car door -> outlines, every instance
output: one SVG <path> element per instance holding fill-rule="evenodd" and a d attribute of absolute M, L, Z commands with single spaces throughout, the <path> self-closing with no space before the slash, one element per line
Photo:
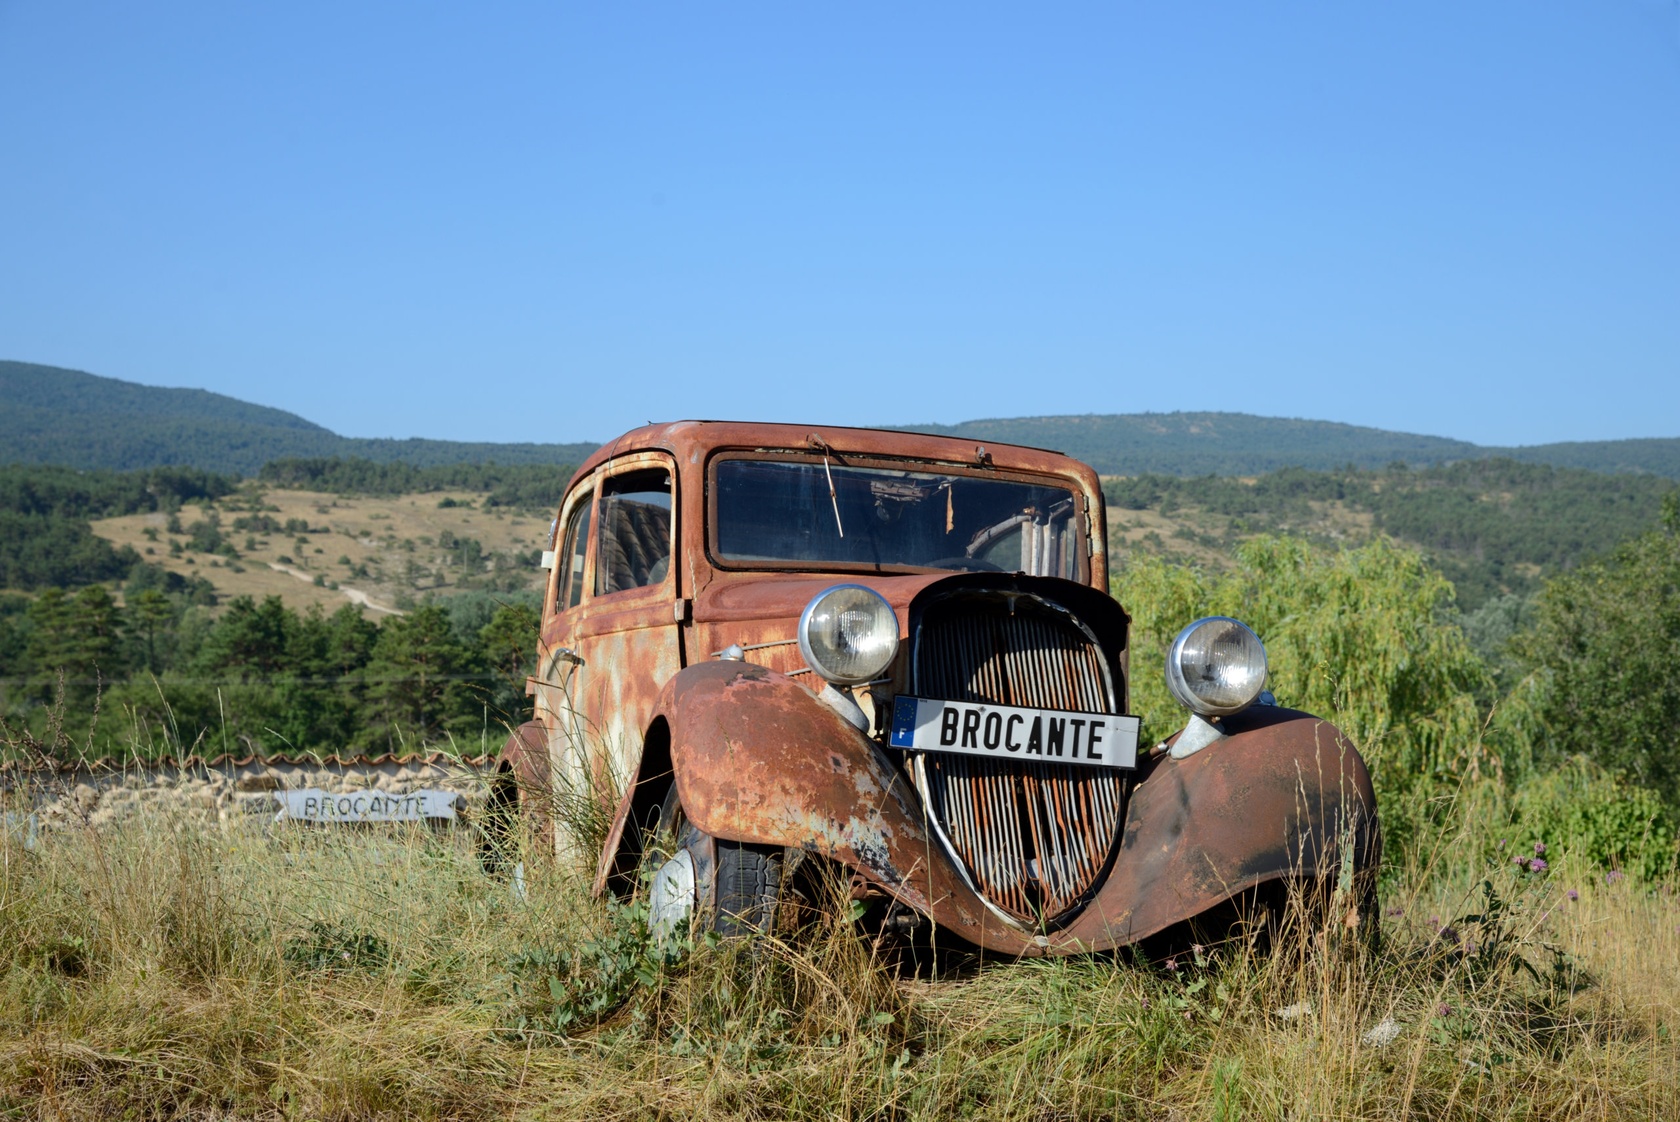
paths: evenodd
<path fill-rule="evenodd" d="M 545 630 L 539 694 L 550 732 L 550 757 L 562 816 L 593 804 L 611 810 L 639 762 L 643 737 L 661 686 L 681 668 L 679 566 L 674 563 L 678 529 L 674 462 L 662 453 L 649 452 L 623 457 L 604 466 L 568 500 L 552 588 L 554 615 Z"/>

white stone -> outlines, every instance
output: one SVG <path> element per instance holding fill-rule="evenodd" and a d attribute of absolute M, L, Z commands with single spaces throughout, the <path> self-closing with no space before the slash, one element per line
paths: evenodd
<path fill-rule="evenodd" d="M 1362 1043 L 1371 1047 L 1381 1047 L 1393 1042 L 1402 1033 L 1402 1026 L 1392 1018 L 1385 1018 L 1361 1037 Z"/>

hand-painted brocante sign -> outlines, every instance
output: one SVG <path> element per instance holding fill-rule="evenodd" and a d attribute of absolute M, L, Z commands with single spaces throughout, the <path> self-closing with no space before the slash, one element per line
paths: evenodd
<path fill-rule="evenodd" d="M 275 820 L 326 823 L 390 822 L 455 819 L 457 794 L 448 791 L 429 789 L 403 794 L 368 791 L 345 794 L 335 794 L 318 789 L 308 789 L 274 791 L 279 807 Z"/>

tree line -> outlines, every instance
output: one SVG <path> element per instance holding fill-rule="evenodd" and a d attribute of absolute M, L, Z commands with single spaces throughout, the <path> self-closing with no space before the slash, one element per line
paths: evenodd
<path fill-rule="evenodd" d="M 1514 823 L 1528 842 L 1566 843 L 1606 866 L 1659 874 L 1672 869 L 1680 823 L 1680 659 L 1680 497 L 1669 495 L 1659 520 L 1612 551 L 1548 581 L 1533 599 L 1529 618 L 1506 638 L 1492 660 L 1476 649 L 1453 613 L 1454 585 L 1420 553 L 1380 536 L 1358 548 L 1328 550 L 1297 538 L 1263 536 L 1240 546 L 1235 567 L 1216 574 L 1135 553 L 1115 577 L 1115 592 L 1132 615 L 1132 709 L 1144 718 L 1146 739 L 1161 739 L 1183 723 L 1183 711 L 1170 697 L 1158 669 L 1177 627 L 1199 616 L 1225 613 L 1251 624 L 1267 645 L 1271 688 L 1281 704 L 1330 717 L 1355 741 L 1373 770 L 1387 844 L 1406 854 L 1469 799 L 1489 821 Z"/>
<path fill-rule="evenodd" d="M 422 467 L 402 462 L 376 462 L 362 458 L 323 457 L 279 459 L 266 464 L 256 477 L 262 483 L 278 487 L 346 494 L 393 495 L 455 490 L 485 492 L 485 508 L 502 506 L 525 510 L 552 510 L 575 470 L 575 465 L 466 463 Z"/>
<path fill-rule="evenodd" d="M 1422 548 L 1455 585 L 1460 610 L 1472 610 L 1503 594 L 1527 595 L 1539 588 L 1545 578 L 1567 571 L 1649 527 L 1676 483 L 1655 475 L 1609 474 L 1490 458 L 1415 469 L 1398 463 L 1378 472 L 1351 468 L 1330 472 L 1290 468 L 1247 479 L 1225 476 L 1186 477 L 1149 475 L 1104 480 L 1104 493 L 1112 511 L 1151 510 L 1170 516 L 1189 508 L 1223 521 L 1223 539 L 1213 544 L 1233 549 L 1242 536 L 1258 532 L 1313 536 L 1327 502 L 1370 515 L 1374 529 Z"/>
<path fill-rule="evenodd" d="M 351 604 L 332 612 L 291 610 L 278 598 L 237 597 L 216 612 L 156 588 L 127 589 L 122 604 L 100 583 L 70 593 L 54 587 L 31 599 L 0 599 L 0 713 L 13 726 L 89 754 L 279 753 L 413 750 L 447 740 L 477 752 L 529 713 L 523 689 L 539 623 L 533 596 L 465 594 L 376 621 Z"/>
<path fill-rule="evenodd" d="M 234 492 L 239 482 L 236 478 L 187 468 L 161 468 L 130 472 L 82 471 L 63 467 L 10 465 L 0 468 L 0 589 L 30 590 L 49 587 L 70 587 L 129 578 L 143 562 L 130 548 L 118 549 L 93 533 L 88 520 L 139 513 L 179 511 L 183 503 L 213 500 Z"/>

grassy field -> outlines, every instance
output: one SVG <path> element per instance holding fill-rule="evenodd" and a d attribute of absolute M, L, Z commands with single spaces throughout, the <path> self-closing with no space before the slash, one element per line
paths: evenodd
<path fill-rule="evenodd" d="M 1219 573 L 1233 567 L 1235 545 L 1277 530 L 1272 524 L 1258 524 L 1253 528 L 1233 532 L 1230 518 L 1186 503 L 1165 514 L 1153 509 L 1135 510 L 1111 507 L 1107 510 L 1109 555 L 1118 563 L 1134 552 L 1199 566 Z M 1336 500 L 1310 503 L 1311 515 L 1286 527 L 1289 532 L 1320 542 L 1353 546 L 1369 541 L 1374 532 L 1372 516 Z"/>
<path fill-rule="evenodd" d="M 678 956 L 649 945 L 638 909 L 590 902 L 569 871 L 535 861 L 520 887 L 483 875 L 467 835 L 338 835 L 214 829 L 144 818 L 119 833 L 79 827 L 43 838 L 33 851 L 9 836 L 0 849 L 0 1116 L 26 1118 L 318 1118 L 857 1119 L 1360 1118 L 1672 1118 L 1680 1114 L 1680 914 L 1671 887 L 1592 871 L 1553 851 L 1546 871 L 1520 870 L 1468 810 L 1424 859 L 1390 871 L 1378 952 L 1341 927 L 1290 926 L 1270 956 L 1240 947 L 1145 964 L 1114 957 L 965 965 L 947 978 L 910 977 L 892 969 L 843 920 L 788 938 L 699 945 Z"/>
<path fill-rule="evenodd" d="M 147 561 L 181 575 L 209 579 L 219 597 L 278 595 L 296 611 L 317 603 L 329 612 L 347 601 L 365 603 L 375 611 L 400 609 L 425 592 L 445 594 L 467 587 L 482 587 L 499 572 L 504 585 L 540 589 L 545 574 L 534 566 L 518 567 L 506 562 L 546 547 L 548 518 L 499 509 L 481 510 L 482 493 L 446 492 L 390 497 L 348 497 L 308 491 L 265 489 L 247 491 L 220 504 L 214 511 L 198 505 L 186 505 L 173 523 L 161 512 L 93 521 L 94 532 L 115 544 L 132 546 Z M 208 524 L 212 518 L 237 557 L 193 546 L 193 524 Z M 496 557 L 508 559 L 498 571 Z M 471 540 L 477 549 L 459 544 Z"/>

